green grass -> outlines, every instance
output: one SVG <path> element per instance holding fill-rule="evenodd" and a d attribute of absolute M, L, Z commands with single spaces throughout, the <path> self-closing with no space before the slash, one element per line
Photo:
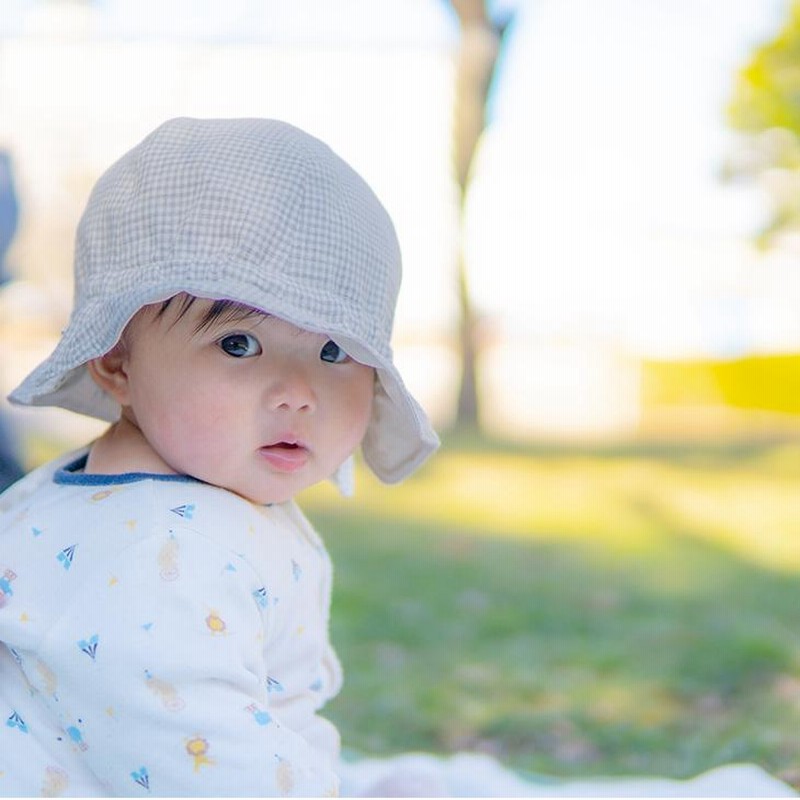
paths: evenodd
<path fill-rule="evenodd" d="M 420 474 L 398 487 L 386 488 L 361 471 L 357 498 L 344 502 L 327 486 L 309 491 L 303 505 L 324 536 L 336 565 L 332 634 L 346 673 L 345 689 L 326 711 L 340 728 L 346 748 L 373 755 L 413 750 L 445 752 L 467 749 L 493 753 L 515 768 L 561 776 L 645 773 L 683 778 L 725 762 L 748 760 L 785 777 L 798 767 L 796 735 L 800 721 L 800 637 L 798 627 L 800 552 L 800 446 L 789 442 L 747 446 L 584 448 L 482 448 L 465 443 L 444 450 Z"/>

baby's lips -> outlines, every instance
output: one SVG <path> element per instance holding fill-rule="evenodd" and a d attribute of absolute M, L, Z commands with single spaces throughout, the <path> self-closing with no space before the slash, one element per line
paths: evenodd
<path fill-rule="evenodd" d="M 287 445 L 284 441 L 263 447 L 260 450 L 261 456 L 275 468 L 282 472 L 293 472 L 303 467 L 309 459 L 309 452 L 303 445 L 297 444 Z"/>
<path fill-rule="evenodd" d="M 298 448 L 307 449 L 306 443 L 291 431 L 285 431 L 273 441 L 263 446 L 266 448 L 275 447 Z"/>

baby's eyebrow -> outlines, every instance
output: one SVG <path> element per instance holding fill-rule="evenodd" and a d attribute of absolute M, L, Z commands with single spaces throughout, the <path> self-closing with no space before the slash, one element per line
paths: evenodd
<path fill-rule="evenodd" d="M 258 323 L 271 316 L 267 313 L 238 303 L 223 301 L 215 301 L 212 305 L 202 316 L 195 327 L 195 332 L 198 333 L 235 322 L 239 322 L 251 319 L 255 319 Z"/>

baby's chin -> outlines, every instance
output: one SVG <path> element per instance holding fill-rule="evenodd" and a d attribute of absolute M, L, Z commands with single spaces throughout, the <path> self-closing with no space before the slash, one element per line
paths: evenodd
<path fill-rule="evenodd" d="M 332 477 L 336 473 L 327 474 L 316 465 L 310 468 L 296 471 L 292 474 L 280 473 L 270 473 L 258 475 L 258 470 L 251 470 L 249 474 L 244 475 L 229 471 L 217 469 L 204 463 L 195 469 L 185 469 L 182 474 L 188 474 L 200 481 L 232 493 L 256 505 L 268 505 L 284 503 L 291 500 L 303 491 Z"/>

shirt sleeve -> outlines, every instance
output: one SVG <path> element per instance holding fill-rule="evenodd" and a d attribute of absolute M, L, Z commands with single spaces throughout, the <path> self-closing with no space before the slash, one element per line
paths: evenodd
<path fill-rule="evenodd" d="M 272 642 L 275 617 L 291 611 L 263 601 L 271 585 L 284 580 L 282 558 L 275 556 L 275 575 L 258 575 L 245 559 L 189 529 L 170 529 L 136 542 L 108 563 L 108 568 L 90 578 L 53 627 L 42 646 L 39 671 L 48 680 L 39 688 L 59 717 L 65 734 L 111 794 L 130 796 L 335 796 L 338 784 L 325 756 L 284 723 L 270 701 L 270 660 L 275 654 Z"/>

